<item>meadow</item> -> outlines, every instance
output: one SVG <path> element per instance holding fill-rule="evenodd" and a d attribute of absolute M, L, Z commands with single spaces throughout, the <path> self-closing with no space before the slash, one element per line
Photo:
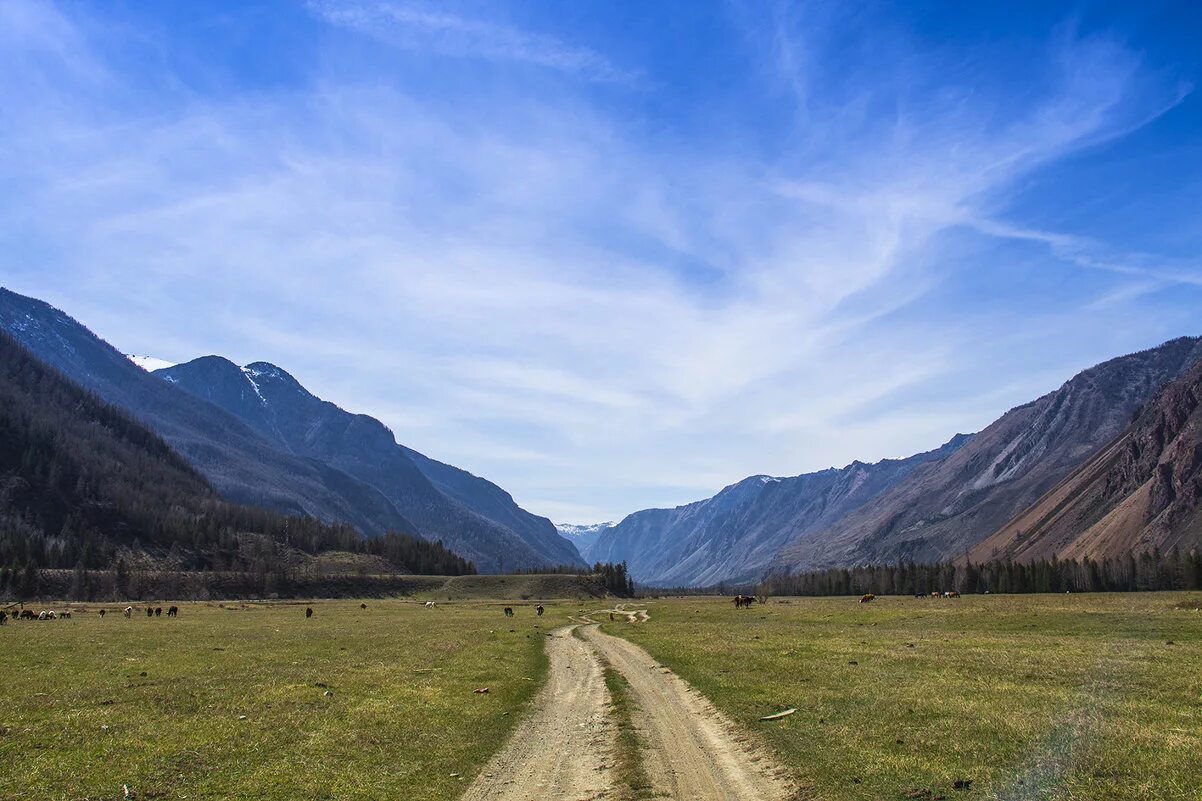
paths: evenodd
<path fill-rule="evenodd" d="M 126 785 L 136 799 L 448 799 L 456 797 L 476 770 L 502 743 L 538 687 L 545 669 L 544 632 L 564 623 L 579 605 L 546 603 L 547 614 L 537 619 L 533 604 L 517 605 L 514 619 L 504 618 L 500 603 L 445 603 L 432 610 L 415 601 L 368 599 L 364 610 L 358 601 L 313 601 L 314 617 L 305 619 L 305 603 L 183 603 L 178 619 L 120 616 L 112 603 L 104 619 L 87 603 L 68 620 L 11 622 L 0 628 L 0 672 L 7 684 L 0 707 L 0 799 L 124 799 Z"/>
<path fill-rule="evenodd" d="M 1202 596 L 1176 593 L 978 596 L 947 600 L 883 597 L 864 605 L 854 598 L 771 599 L 767 605 L 737 611 L 726 598 L 673 599 L 648 602 L 651 620 L 641 624 L 604 623 L 604 629 L 634 641 L 677 672 L 747 730 L 756 747 L 774 748 L 804 787 L 802 798 L 860 801 L 883 799 L 1036 799 L 1197 801 L 1202 789 Z M 775 722 L 760 722 L 759 718 L 790 708 L 798 712 Z"/>
<path fill-rule="evenodd" d="M 0 674 L 7 678 L 0 710 L 0 799 L 119 799 L 184 799 L 455 799 L 525 712 L 545 673 L 544 635 L 598 600 L 544 602 L 548 613 L 537 619 L 533 601 L 444 600 L 489 591 L 478 580 L 450 588 L 433 582 L 423 595 L 439 601 L 434 610 L 415 599 L 313 602 L 314 618 L 304 618 L 305 602 L 183 603 L 179 619 L 122 618 L 112 603 L 104 620 L 90 604 L 67 620 L 10 623 L 0 629 Z M 883 597 L 868 605 L 851 598 L 773 599 L 766 605 L 738 611 L 722 597 L 636 601 L 628 608 L 650 610 L 647 622 L 605 621 L 604 629 L 636 642 L 688 680 L 745 730 L 751 747 L 774 750 L 804 788 L 801 799 L 1127 800 L 1202 799 L 1202 597 L 1177 593 L 983 596 L 944 600 Z M 618 755 L 623 798 L 645 797 L 624 681 L 610 670 L 607 677 L 622 730 Z M 510 581 L 494 591 L 527 595 L 532 588 Z M 789 707 L 798 712 L 775 722 L 758 719 Z M 511 620 L 501 614 L 506 603 L 518 611 Z"/>

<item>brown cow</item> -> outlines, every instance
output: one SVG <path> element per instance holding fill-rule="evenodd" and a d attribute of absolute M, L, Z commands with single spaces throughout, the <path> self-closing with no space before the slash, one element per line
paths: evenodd
<path fill-rule="evenodd" d="M 177 606 L 170 606 L 167 612 L 167 617 L 177 617 L 179 611 Z"/>
<path fill-rule="evenodd" d="M 863 595 L 859 601 L 861 604 L 865 603 L 869 603 L 875 600 L 875 595 L 871 593 Z"/>
<path fill-rule="evenodd" d="M 307 606 L 305 614 L 306 618 L 310 618 L 312 617 L 314 613 L 312 608 Z"/>
<path fill-rule="evenodd" d="M 734 601 L 736 608 L 740 608 L 749 607 L 756 603 L 757 600 L 754 596 L 738 595 L 734 597 Z"/>
<path fill-rule="evenodd" d="M 163 612 L 163 608 L 161 607 L 156 607 L 154 613 L 155 617 L 159 617 L 161 616 Z"/>

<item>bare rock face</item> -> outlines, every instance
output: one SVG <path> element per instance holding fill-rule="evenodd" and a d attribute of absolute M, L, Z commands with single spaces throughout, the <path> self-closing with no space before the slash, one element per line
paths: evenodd
<path fill-rule="evenodd" d="M 1113 558 L 1133 553 L 1177 547 L 1187 550 L 1202 545 L 1202 374 L 1201 363 L 1164 388 L 1140 410 L 1126 431 L 1025 511 L 1003 525 L 971 554 L 976 559 L 1007 557 L 1022 560 L 1038 558 Z"/>
<path fill-rule="evenodd" d="M 978 545 L 1000 527 L 1032 505 L 1124 431 L 1135 413 L 1166 385 L 1183 375 L 1202 359 L 1202 338 L 1179 338 L 1149 350 L 1113 359 L 1081 372 L 1057 390 L 1005 414 L 948 458 L 926 466 L 825 530 L 802 534 L 781 551 L 773 567 L 792 570 L 909 560 L 926 562 L 961 557 L 971 550 L 979 559 L 1003 550 L 992 546 L 983 550 Z M 1159 492 L 1159 503 L 1181 490 L 1171 479 Z M 1140 447 L 1156 449 L 1155 439 L 1168 437 L 1167 429 Z"/>

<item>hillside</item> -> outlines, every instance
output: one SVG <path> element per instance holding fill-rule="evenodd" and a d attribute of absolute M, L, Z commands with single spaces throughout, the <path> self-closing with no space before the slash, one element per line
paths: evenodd
<path fill-rule="evenodd" d="M 1003 415 L 950 457 L 925 467 L 826 529 L 803 532 L 772 563 L 776 569 L 796 570 L 910 560 L 928 562 L 960 556 L 1032 504 L 1124 430 L 1135 411 L 1169 383 L 1187 371 L 1202 358 L 1202 339 L 1181 337 L 1149 350 L 1116 358 L 1081 372 L 1055 391 Z"/>
<path fill-rule="evenodd" d="M 1020 562 L 1035 559 L 1102 559 L 1178 547 L 1185 552 L 1202 546 L 1202 363 L 1166 387 L 1142 409 L 1127 430 L 1025 511 L 1006 523 L 969 553 L 974 560 L 1010 558 Z"/>
<path fill-rule="evenodd" d="M 855 462 L 843 468 L 783 478 L 756 475 L 726 488 L 711 498 L 672 509 L 652 509 L 633 513 L 612 527 L 605 528 L 587 552 L 590 560 L 612 562 L 626 561 L 636 581 L 655 586 L 702 586 L 758 579 L 782 547 L 801 534 L 821 530 L 866 503 L 925 464 L 941 460 L 965 446 L 971 437 L 959 434 L 939 449 L 900 460 L 884 460 L 873 465 Z"/>
<path fill-rule="evenodd" d="M 350 413 L 313 395 L 285 370 L 263 361 L 240 367 L 221 357 L 209 356 L 157 371 L 153 375 L 232 414 L 281 451 L 309 458 L 354 477 L 382 493 L 415 527 L 415 532 L 429 539 L 439 539 L 489 572 L 542 565 L 584 565 L 574 547 L 556 532 L 551 522 L 520 509 L 506 492 L 487 481 L 398 445 L 386 425 L 369 416 Z"/>
<path fill-rule="evenodd" d="M 555 532 L 551 522 L 520 509 L 502 489 L 450 466 L 406 454 L 383 425 L 370 417 L 349 414 L 312 396 L 282 370 L 266 363 L 250 366 L 263 372 L 256 385 L 247 373 L 223 359 L 210 357 L 174 369 L 177 384 L 148 373 L 72 318 L 44 303 L 0 288 L 0 325 L 39 358 L 103 399 L 127 411 L 165 439 L 227 500 L 289 514 L 310 516 L 329 522 L 347 522 L 368 536 L 398 530 L 444 542 L 486 571 L 563 564 L 583 565 L 573 546 Z M 276 406 L 268 409 L 257 388 L 278 394 Z M 312 435 L 295 427 L 317 425 Z"/>
<path fill-rule="evenodd" d="M 329 522 L 347 522 L 365 534 L 378 535 L 390 530 L 413 532 L 416 528 L 378 490 L 328 465 L 278 450 L 246 424 L 226 412 L 145 372 L 74 319 L 41 301 L 0 289 L 0 326 L 40 360 L 107 402 L 124 410 L 149 427 L 198 470 L 223 498 L 236 503 L 261 507 L 287 514 L 311 516 Z"/>
<path fill-rule="evenodd" d="M 0 566 L 52 568 L 109 568 L 120 559 L 130 565 L 148 562 L 175 570 L 274 571 L 295 567 L 299 556 L 338 550 L 354 561 L 380 569 L 462 573 L 471 567 L 436 544 L 392 534 L 369 542 L 350 528 L 236 506 L 220 499 L 203 477 L 164 441 L 128 415 L 95 397 L 37 360 L 11 337 L 0 331 Z M 377 559 L 356 559 L 354 552 Z"/>

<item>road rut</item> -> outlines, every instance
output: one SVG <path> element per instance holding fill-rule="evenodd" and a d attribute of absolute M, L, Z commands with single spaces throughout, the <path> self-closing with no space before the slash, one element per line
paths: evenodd
<path fill-rule="evenodd" d="M 546 647 L 550 663 L 548 680 L 536 699 L 533 712 L 521 723 L 505 747 L 490 762 L 461 798 L 466 801 L 595 801 L 613 797 L 612 756 L 616 739 L 616 729 L 611 719 L 609 695 L 605 685 L 603 669 L 592 646 L 571 635 L 573 625 L 551 632 Z"/>
<path fill-rule="evenodd" d="M 717 711 L 707 699 L 633 643 L 601 632 L 593 625 L 582 629 L 583 635 L 628 682 L 636 707 L 633 717 L 640 736 L 644 766 L 655 793 L 676 801 L 782 801 L 794 796 L 785 772 L 771 757 L 752 752 L 741 738 L 737 727 Z"/>

